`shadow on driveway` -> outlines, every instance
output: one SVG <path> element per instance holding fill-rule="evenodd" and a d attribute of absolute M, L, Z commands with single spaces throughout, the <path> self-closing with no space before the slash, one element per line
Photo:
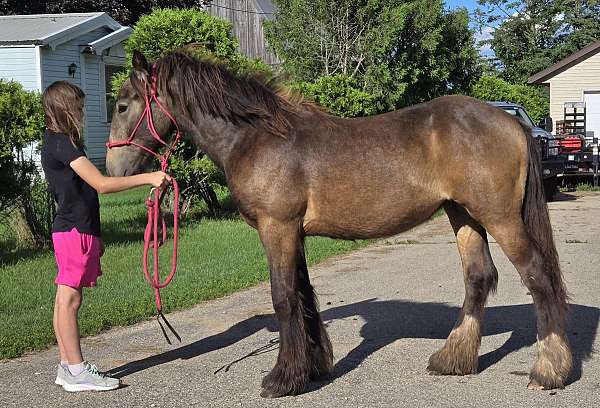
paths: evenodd
<path fill-rule="evenodd" d="M 460 312 L 460 308 L 440 303 L 425 303 L 397 300 L 378 301 L 376 298 L 355 303 L 331 308 L 321 313 L 326 325 L 335 320 L 361 317 L 365 322 L 360 331 L 362 342 L 336 363 L 330 381 L 343 376 L 358 367 L 368 356 L 399 339 L 406 338 L 446 339 Z M 237 323 L 225 331 L 173 350 L 128 363 L 110 370 L 109 374 L 119 378 L 168 362 L 180 359 L 189 359 L 217 350 L 223 349 L 263 329 L 273 332 L 278 331 L 274 314 L 255 316 Z M 479 372 L 483 371 L 511 353 L 536 342 L 535 318 L 533 305 L 529 304 L 486 307 L 483 337 L 503 333 L 511 333 L 509 339 L 497 349 L 479 357 Z M 584 305 L 572 304 L 570 322 L 568 332 L 574 355 L 574 368 L 567 384 L 575 382 L 582 377 L 582 362 L 591 358 L 600 316 L 600 309 Z M 277 340 L 273 339 L 262 347 L 236 359 L 215 371 L 227 370 L 233 365 L 247 358 L 277 349 Z"/>

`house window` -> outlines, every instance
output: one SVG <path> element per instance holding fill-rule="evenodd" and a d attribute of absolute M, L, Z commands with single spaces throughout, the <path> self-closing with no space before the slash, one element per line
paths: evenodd
<path fill-rule="evenodd" d="M 106 92 L 105 97 L 106 118 L 108 123 L 112 122 L 112 117 L 116 101 L 112 94 L 112 79 L 114 75 L 122 71 L 124 67 L 115 65 L 105 65 L 104 68 L 105 92 Z"/>

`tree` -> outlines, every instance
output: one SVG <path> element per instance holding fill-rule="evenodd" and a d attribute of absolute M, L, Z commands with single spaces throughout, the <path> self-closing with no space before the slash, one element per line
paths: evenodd
<path fill-rule="evenodd" d="M 376 101 L 374 97 L 357 88 L 356 80 L 346 75 L 335 75 L 331 76 L 323 76 L 313 83 L 307 82 L 300 82 L 291 86 L 292 89 L 310 98 L 320 105 L 328 108 L 332 113 L 342 117 L 356 117 L 369 116 L 377 113 Z"/>
<path fill-rule="evenodd" d="M 525 83 L 527 78 L 592 43 L 600 38 L 600 0 L 533 0 L 521 2 L 510 0 L 479 0 L 481 7 L 475 12 L 480 26 L 494 27 L 493 36 L 488 42 L 495 54 L 494 63 L 501 77 L 513 83 Z"/>
<path fill-rule="evenodd" d="M 276 8 L 274 20 L 265 24 L 266 35 L 270 45 L 283 61 L 283 67 L 293 80 L 300 82 L 316 82 L 320 77 L 340 75 L 352 78 L 360 89 L 376 98 L 378 111 L 390 110 L 420 102 L 443 94 L 466 91 L 479 72 L 478 54 L 474 46 L 473 34 L 468 27 L 468 13 L 464 10 L 445 12 L 442 0 L 275 0 Z"/>
<path fill-rule="evenodd" d="M 511 84 L 498 77 L 490 76 L 482 76 L 473 86 L 470 95 L 479 99 L 487 101 L 504 101 L 521 104 L 525 108 L 535 123 L 538 123 L 543 117 L 548 115 L 549 109 L 549 99 L 544 95 L 535 87 L 517 84 Z"/>
<path fill-rule="evenodd" d="M 136 23 L 140 17 L 151 12 L 154 8 L 169 7 L 175 8 L 182 7 L 199 7 L 208 2 L 204 0 L 69 0 L 49 1 L 27 0 L 0 0 L 0 14 L 28 14 L 51 13 L 90 12 L 106 11 L 109 15 L 122 24 L 129 25 Z"/>

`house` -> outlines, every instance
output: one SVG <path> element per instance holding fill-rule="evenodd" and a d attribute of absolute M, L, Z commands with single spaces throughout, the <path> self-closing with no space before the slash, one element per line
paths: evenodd
<path fill-rule="evenodd" d="M 564 104 L 568 102 L 584 102 L 586 111 L 585 129 L 589 138 L 593 133 L 593 137 L 600 138 L 600 41 L 596 42 L 564 59 L 544 70 L 535 74 L 528 79 L 528 84 L 543 84 L 550 87 L 550 114 L 556 127 L 557 122 L 563 120 L 564 112 Z"/>
<path fill-rule="evenodd" d="M 109 133 L 112 110 L 110 79 L 112 75 L 122 69 L 125 61 L 125 53 L 122 43 L 131 34 L 131 28 L 122 26 L 105 13 L 91 13 L 23 15 L 0 16 L 0 79 L 19 81 L 26 90 L 41 92 L 54 81 L 67 80 L 81 87 L 86 94 L 86 124 L 85 133 L 87 154 L 91 161 L 100 167 L 104 167 L 106 149 L 105 144 Z"/>
<path fill-rule="evenodd" d="M 263 28 L 263 21 L 273 19 L 274 7 L 270 0 L 213 0 L 205 5 L 205 10 L 210 14 L 216 17 L 229 21 L 232 25 L 232 34 L 239 42 L 239 51 L 244 55 L 252 59 L 259 58 L 268 65 L 275 66 L 280 63 L 276 55 L 268 48 Z"/>

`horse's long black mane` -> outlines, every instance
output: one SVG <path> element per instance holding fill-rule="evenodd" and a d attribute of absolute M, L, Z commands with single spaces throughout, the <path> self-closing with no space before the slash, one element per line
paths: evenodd
<path fill-rule="evenodd" d="M 249 75 L 237 75 L 221 64 L 207 59 L 201 59 L 184 51 L 176 51 L 168 54 L 156 61 L 155 69 L 158 74 L 158 94 L 166 92 L 174 102 L 191 117 L 197 108 L 204 115 L 222 119 L 237 125 L 248 124 L 253 127 L 280 136 L 285 136 L 290 127 L 290 118 L 297 113 L 305 103 L 295 103 L 282 95 L 282 90 L 276 82 L 263 80 Z"/>

